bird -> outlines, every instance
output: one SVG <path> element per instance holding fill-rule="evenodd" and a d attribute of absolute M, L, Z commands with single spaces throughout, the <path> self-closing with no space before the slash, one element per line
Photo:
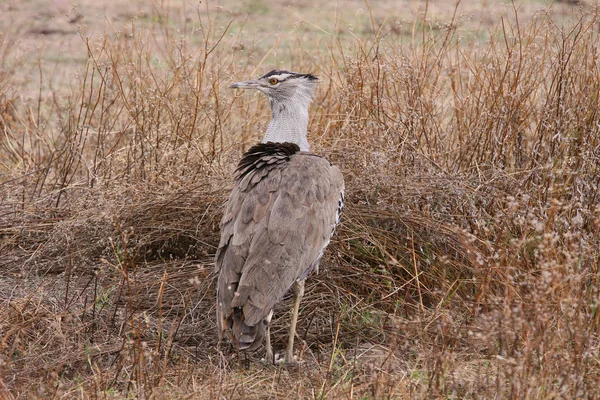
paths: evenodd
<path fill-rule="evenodd" d="M 283 360 L 283 364 L 296 364 L 293 347 L 300 303 L 303 296 L 305 278 L 314 270 L 318 271 L 319 263 L 340 219 L 344 203 L 344 180 L 340 169 L 324 158 L 311 152 L 307 138 L 308 112 L 314 90 L 319 80 L 314 74 L 272 70 L 260 78 L 234 83 L 229 87 L 236 89 L 255 89 L 267 96 L 271 111 L 271 120 L 262 141 L 243 154 L 235 173 L 235 185 L 226 203 L 220 224 L 221 236 L 215 256 L 215 270 L 218 275 L 216 303 L 219 343 L 226 336 L 236 350 L 253 351 L 259 349 L 265 338 L 266 362 L 276 363 L 270 339 L 270 324 L 275 304 L 291 289 L 293 296 L 289 334 Z"/>

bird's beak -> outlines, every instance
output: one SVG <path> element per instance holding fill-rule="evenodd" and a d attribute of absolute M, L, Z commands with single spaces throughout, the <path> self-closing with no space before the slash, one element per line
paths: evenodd
<path fill-rule="evenodd" d="M 257 88 L 259 85 L 258 81 L 254 80 L 249 80 L 247 81 L 237 82 L 230 85 L 230 88 L 249 89 L 250 88 Z"/>

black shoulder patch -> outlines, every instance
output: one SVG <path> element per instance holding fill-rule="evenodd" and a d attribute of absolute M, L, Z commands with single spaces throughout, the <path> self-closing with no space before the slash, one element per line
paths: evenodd
<path fill-rule="evenodd" d="M 290 156 L 300 151 L 298 144 L 287 142 L 280 143 L 270 142 L 265 143 L 260 143 L 253 146 L 244 154 L 237 167 L 235 172 L 236 180 L 239 181 L 252 171 L 261 167 L 267 162 L 267 159 L 272 158 L 280 159 L 285 161 L 289 160 Z"/>

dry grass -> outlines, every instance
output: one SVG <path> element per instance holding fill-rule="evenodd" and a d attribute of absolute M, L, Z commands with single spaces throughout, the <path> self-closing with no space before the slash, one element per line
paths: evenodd
<path fill-rule="evenodd" d="M 570 17 L 544 11 L 522 20 L 516 6 L 486 31 L 468 31 L 460 8 L 444 23 L 433 21 L 424 8 L 409 25 L 378 18 L 365 3 L 365 28 L 350 31 L 338 18 L 323 40 L 308 47 L 293 30 L 284 39 L 297 45 L 274 47 L 249 46 L 229 13 L 202 7 L 184 22 L 190 29 L 180 34 L 162 8 L 101 39 L 85 40 L 87 60 L 68 93 L 41 79 L 38 99 L 18 96 L 19 60 L 10 37 L 0 35 L 0 133 L 0 397 L 161 398 L 595 398 L 600 389 L 600 317 L 598 313 L 600 249 L 600 12 L 588 4 L 571 10 Z M 279 66 L 317 73 L 322 79 L 309 128 L 314 149 L 341 167 L 346 178 L 348 199 L 343 221 L 318 275 L 311 275 L 301 309 L 298 348 L 303 363 L 295 370 L 265 365 L 254 355 L 237 354 L 216 345 L 213 262 L 221 207 L 231 187 L 231 173 L 242 151 L 259 139 L 269 117 L 266 100 L 226 90 L 230 82 L 265 71 L 274 51 Z M 275 349 L 285 346 L 288 298 L 276 310 L 273 333 Z"/>

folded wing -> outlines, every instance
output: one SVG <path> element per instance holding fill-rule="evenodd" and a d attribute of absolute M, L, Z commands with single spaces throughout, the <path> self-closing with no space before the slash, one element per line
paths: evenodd
<path fill-rule="evenodd" d="M 219 274 L 217 290 L 217 313 L 220 335 L 226 334 L 237 348 L 253 350 L 260 346 L 274 306 L 297 279 L 302 278 L 317 266 L 324 249 L 328 244 L 341 210 L 344 185 L 340 170 L 323 158 L 307 152 L 299 152 L 296 145 L 288 143 L 264 143 L 253 147 L 244 157 L 238 166 L 238 182 L 229 199 L 221 223 L 222 236 L 216 256 L 216 267 Z"/>

